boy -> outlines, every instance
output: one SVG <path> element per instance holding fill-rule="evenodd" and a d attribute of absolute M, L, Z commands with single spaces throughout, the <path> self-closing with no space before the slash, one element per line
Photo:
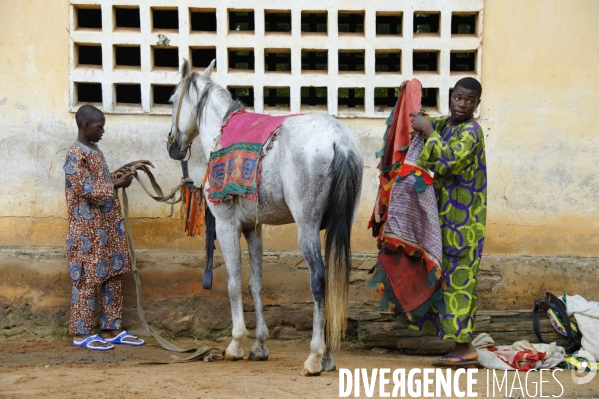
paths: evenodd
<path fill-rule="evenodd" d="M 412 127 L 425 135 L 426 141 L 417 163 L 434 172 L 434 185 L 436 193 L 441 227 L 443 249 L 442 274 L 447 286 L 444 296 L 445 309 L 432 309 L 418 320 L 406 321 L 413 327 L 431 332 L 455 342 L 455 349 L 432 364 L 438 366 L 464 366 L 477 364 L 478 354 L 471 343 L 475 327 L 477 274 L 481 258 L 486 228 L 487 180 L 484 135 L 481 127 L 473 118 L 473 114 L 480 101 L 482 90 L 480 83 L 475 78 L 463 78 L 456 83 L 451 96 L 449 116 L 427 118 L 413 113 Z"/>
<path fill-rule="evenodd" d="M 124 229 L 121 210 L 116 189 L 129 186 L 133 178 L 132 173 L 128 173 L 119 178 L 110 173 L 103 154 L 96 144 L 102 137 L 104 131 L 105 117 L 101 111 L 90 105 L 83 105 L 77 112 L 75 117 L 78 129 L 78 139 L 67 152 L 64 167 L 66 200 L 68 209 L 69 231 L 66 242 L 66 257 L 72 284 L 71 308 L 69 330 L 74 335 L 73 346 L 96 350 L 108 350 L 114 348 L 114 344 L 123 344 L 135 346 L 143 345 L 144 341 L 135 337 L 121 329 L 122 298 L 122 274 L 131 270 L 130 259 Z M 100 296 L 100 322 L 101 336 L 93 333 L 93 313 L 95 305 L 96 293 Z M 152 166 L 151 162 L 143 160 L 130 163 L 124 166 L 131 166 L 140 163 Z"/>

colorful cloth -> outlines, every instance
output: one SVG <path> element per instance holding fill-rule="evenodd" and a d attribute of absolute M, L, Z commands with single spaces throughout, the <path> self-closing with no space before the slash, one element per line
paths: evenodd
<path fill-rule="evenodd" d="M 71 279 L 74 285 L 79 286 L 85 283 L 91 286 L 98 285 L 109 278 L 131 270 L 129 253 L 125 237 L 124 224 L 120 205 L 105 158 L 99 149 L 93 150 L 77 142 L 67 151 L 66 160 L 63 168 L 66 174 L 65 189 L 68 212 L 69 228 L 66 243 L 66 258 Z"/>
<path fill-rule="evenodd" d="M 577 370 L 580 372 L 597 372 L 599 369 L 599 362 L 582 357 L 573 355 L 565 357 L 565 358 L 561 366 L 565 369 L 570 369 Z"/>
<path fill-rule="evenodd" d="M 408 113 L 421 111 L 421 95 L 422 85 L 416 78 L 406 84 L 405 91 L 400 93 L 397 103 L 386 122 L 387 129 L 383 138 L 383 148 L 375 155 L 381 158 L 378 167 L 380 172 L 379 177 L 379 189 L 372 216 L 368 227 L 373 229 L 372 235 L 382 240 L 383 227 L 387 219 L 387 213 L 390 199 L 391 191 L 400 168 L 406 156 L 410 144 L 411 118 Z"/>
<path fill-rule="evenodd" d="M 477 351 L 479 364 L 488 369 L 507 370 L 513 371 L 517 370 L 522 371 L 545 369 L 549 369 L 559 366 L 565 360 L 565 349 L 559 346 L 554 342 L 550 344 L 531 344 L 529 341 L 523 340 L 515 342 L 511 345 L 498 346 L 490 336 L 486 333 L 481 333 L 471 343 Z"/>
<path fill-rule="evenodd" d="M 482 253 L 486 226 L 487 180 L 484 136 L 480 125 L 472 119 L 451 127 L 449 116 L 430 119 L 435 130 L 426 141 L 417 164 L 434 172 L 434 184 L 439 212 L 443 246 L 442 265 L 442 277 L 448 286 L 443 295 L 444 306 L 433 306 L 423 315 L 410 320 L 403 316 L 397 317 L 400 322 L 413 328 L 439 335 L 444 339 L 451 339 L 461 343 L 472 342 L 475 325 L 477 275 Z"/>
<path fill-rule="evenodd" d="M 409 319 L 412 313 L 421 314 L 433 303 L 441 303 L 442 293 L 435 292 L 444 287 L 441 276 L 442 243 L 435 192 L 432 186 L 433 178 L 428 170 L 419 166 L 417 162 L 424 146 L 424 138 L 422 133 L 416 133 L 412 139 L 411 112 L 421 113 L 421 83 L 415 79 L 406 84 L 405 89 L 400 95 L 395 108 L 390 116 L 383 149 L 376 155 L 381 155 L 380 170 L 380 186 L 377 200 L 370 225 L 382 246 L 375 268 L 376 273 L 369 284 L 379 287 L 383 294 L 381 305 L 387 310 L 390 304 L 396 314 L 405 313 Z M 375 231 L 382 228 L 380 232 Z"/>
<path fill-rule="evenodd" d="M 378 257 L 378 261 L 383 268 L 376 273 L 384 273 L 387 277 L 381 275 L 374 279 L 391 286 L 399 308 L 395 308 L 395 313 L 411 313 L 428 303 L 437 289 L 444 286 L 441 277 L 442 244 L 437 205 L 433 184 L 433 179 L 428 170 L 420 167 L 416 163 L 424 145 L 423 133 L 416 133 L 412 141 L 410 147 L 393 186 L 389 202 L 389 209 L 383 235 L 384 247 Z M 409 134 L 406 129 L 405 134 Z"/>
<path fill-rule="evenodd" d="M 209 201 L 217 203 L 233 195 L 237 195 L 257 201 L 258 191 L 257 187 L 260 183 L 260 160 L 276 136 L 279 128 L 285 119 L 295 115 L 289 115 L 274 117 L 265 114 L 249 113 L 242 110 L 231 115 L 221 128 L 221 135 L 215 150 L 211 152 L 208 168 L 209 174 Z"/>
<path fill-rule="evenodd" d="M 73 284 L 72 291 L 69 330 L 70 334 L 77 334 L 84 335 L 93 333 L 93 314 L 95 306 L 95 299 L 99 298 L 100 306 L 99 321 L 101 330 L 107 330 L 120 329 L 122 321 L 122 304 L 123 300 L 122 289 L 122 275 L 117 275 L 107 279 L 101 284 L 101 288 L 99 291 L 97 286 L 82 284 L 79 288 Z"/>

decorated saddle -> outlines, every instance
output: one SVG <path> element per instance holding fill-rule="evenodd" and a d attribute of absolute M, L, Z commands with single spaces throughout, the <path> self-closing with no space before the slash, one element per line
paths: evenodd
<path fill-rule="evenodd" d="M 210 156 L 208 168 L 210 186 L 209 191 L 209 200 L 214 203 L 218 203 L 233 196 L 241 196 L 254 201 L 258 201 L 258 187 L 260 180 L 261 158 L 272 145 L 278 134 L 281 125 L 285 119 L 298 115 L 273 116 L 261 114 L 242 111 L 231 114 L 221 128 L 221 134 Z"/>

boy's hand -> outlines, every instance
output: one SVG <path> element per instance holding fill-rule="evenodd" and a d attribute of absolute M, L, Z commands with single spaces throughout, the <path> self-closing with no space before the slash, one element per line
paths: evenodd
<path fill-rule="evenodd" d="M 411 123 L 412 127 L 415 131 L 422 132 L 427 138 L 433 133 L 434 129 L 430 121 L 426 117 L 422 116 L 414 112 L 410 112 L 412 113 L 408 114 L 414 118 Z"/>
<path fill-rule="evenodd" d="M 405 92 L 405 88 L 407 84 L 409 81 L 410 80 L 405 80 L 407 81 L 402 82 L 399 87 L 399 91 L 401 92 Z"/>
<path fill-rule="evenodd" d="M 154 165 L 148 160 L 139 160 L 137 161 L 133 161 L 123 166 L 127 167 L 131 167 L 134 166 L 138 164 L 142 164 L 152 166 L 150 167 L 154 168 Z"/>
<path fill-rule="evenodd" d="M 133 173 L 128 173 L 118 178 L 114 183 L 114 188 L 126 188 L 130 186 L 132 182 L 134 175 Z"/>

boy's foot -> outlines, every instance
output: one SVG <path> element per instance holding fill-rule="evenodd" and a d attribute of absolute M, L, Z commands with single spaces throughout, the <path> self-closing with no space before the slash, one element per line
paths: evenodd
<path fill-rule="evenodd" d="M 73 346 L 86 348 L 94 350 L 109 350 L 114 348 L 114 346 L 106 341 L 96 334 L 88 334 L 86 335 L 75 335 L 73 341 Z"/>
<path fill-rule="evenodd" d="M 124 344 L 134 346 L 139 346 L 144 344 L 144 340 L 138 338 L 121 329 L 116 330 L 101 330 L 101 336 L 110 344 Z"/>
<path fill-rule="evenodd" d="M 471 343 L 456 343 L 456 346 L 453 351 L 431 363 L 435 366 L 446 367 L 458 367 L 479 366 L 478 360 L 478 353 Z"/>
<path fill-rule="evenodd" d="M 460 359 L 468 361 L 475 361 L 478 357 L 478 353 L 474 347 L 471 343 L 457 343 L 453 351 L 442 357 L 437 359 L 442 361 L 458 363 L 464 361 Z"/>

